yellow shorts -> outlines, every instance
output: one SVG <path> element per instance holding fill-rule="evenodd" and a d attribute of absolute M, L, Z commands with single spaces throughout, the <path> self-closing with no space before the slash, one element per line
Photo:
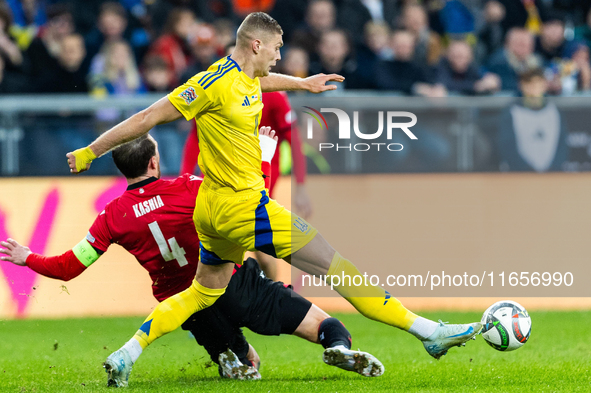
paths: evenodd
<path fill-rule="evenodd" d="M 193 218 L 200 240 L 200 262 L 209 265 L 214 265 L 229 262 L 242 264 L 245 251 L 261 251 L 274 257 L 282 259 L 299 250 L 311 241 L 317 233 L 317 230 L 301 218 L 291 212 L 274 200 L 269 198 L 266 190 L 256 191 L 251 190 L 236 192 L 228 187 L 223 187 L 204 181 L 200 187 L 196 202 Z"/>

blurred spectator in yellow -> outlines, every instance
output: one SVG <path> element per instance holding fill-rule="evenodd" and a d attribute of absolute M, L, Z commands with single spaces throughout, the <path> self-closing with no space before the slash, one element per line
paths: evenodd
<path fill-rule="evenodd" d="M 10 27 L 10 33 L 15 38 L 18 45 L 21 50 L 26 50 L 36 36 L 40 27 L 46 24 L 47 18 L 45 7 L 45 2 L 36 0 L 5 0 L 11 11 L 13 23 Z"/>
<path fill-rule="evenodd" d="M 0 4 L 0 57 L 4 56 L 6 59 L 8 64 L 4 64 L 9 68 L 16 69 L 20 68 L 23 62 L 23 56 L 19 48 L 13 40 L 9 32 L 10 27 L 12 24 L 12 16 L 9 8 L 2 4 Z"/>
<path fill-rule="evenodd" d="M 125 40 L 120 40 L 105 43 L 99 52 L 92 61 L 90 78 L 92 87 L 93 94 L 102 95 L 131 95 L 142 91 L 142 81 L 130 46 Z"/>
<path fill-rule="evenodd" d="M 500 79 L 497 75 L 490 73 L 483 74 L 475 63 L 472 48 L 466 41 L 452 41 L 448 47 L 446 55 L 437 68 L 436 77 L 437 82 L 445 86 L 448 92 L 457 94 L 470 95 L 492 93 L 500 90 L 501 83 Z"/>
<path fill-rule="evenodd" d="M 187 69 L 191 60 L 191 54 L 188 43 L 189 37 L 194 33 L 197 26 L 197 22 L 194 13 L 188 9 L 180 8 L 176 8 L 171 11 L 168 17 L 163 33 L 150 47 L 148 55 L 151 56 L 156 55 L 164 59 L 169 69 L 174 74 L 174 83 L 178 84 L 185 81 L 180 81 L 182 73 Z"/>
<path fill-rule="evenodd" d="M 518 92 L 518 75 L 521 73 L 533 68 L 537 68 L 542 66 L 542 59 L 534 53 L 534 37 L 527 29 L 521 28 L 513 28 L 507 34 L 504 48 L 492 55 L 487 65 L 488 71 L 498 75 L 501 79 L 501 90 Z"/>

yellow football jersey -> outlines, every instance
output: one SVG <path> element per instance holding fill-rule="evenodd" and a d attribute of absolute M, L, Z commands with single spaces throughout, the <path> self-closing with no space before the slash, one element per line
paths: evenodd
<path fill-rule="evenodd" d="M 264 190 L 264 181 L 261 169 L 261 150 L 259 145 L 258 130 L 263 106 L 259 78 L 250 79 L 232 58 L 228 55 L 212 65 L 207 71 L 199 73 L 170 93 L 167 98 L 183 115 L 188 120 L 195 118 L 197 125 L 200 151 L 199 158 L 199 166 L 205 177 L 221 186 L 230 187 L 236 191 L 251 189 L 256 190 Z"/>

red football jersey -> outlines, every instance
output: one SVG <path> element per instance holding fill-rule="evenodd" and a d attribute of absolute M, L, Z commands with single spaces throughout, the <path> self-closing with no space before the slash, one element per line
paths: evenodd
<path fill-rule="evenodd" d="M 172 180 L 166 180 L 151 178 L 128 187 L 127 191 L 107 204 L 104 211 L 100 213 L 90 229 L 86 239 L 98 250 L 105 252 L 111 243 L 117 243 L 130 252 L 149 273 L 153 283 L 152 287 L 154 296 L 161 301 L 189 287 L 195 275 L 199 258 L 199 239 L 192 218 L 198 191 L 202 178 L 187 174 Z"/>

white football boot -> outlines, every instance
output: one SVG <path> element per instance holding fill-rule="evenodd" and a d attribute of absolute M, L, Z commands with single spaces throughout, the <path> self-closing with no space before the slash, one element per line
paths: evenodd
<path fill-rule="evenodd" d="M 220 354 L 219 357 L 220 374 L 225 378 L 242 380 L 260 380 L 261 376 L 258 370 L 254 367 L 243 364 L 233 352 L 229 348 L 228 350 Z"/>
<path fill-rule="evenodd" d="M 427 352 L 436 359 L 437 359 L 446 354 L 449 349 L 455 346 L 465 346 L 466 342 L 471 339 L 475 340 L 475 336 L 482 330 L 482 324 L 478 322 L 469 324 L 448 324 L 440 320 L 439 325 L 433 334 L 423 341 L 423 344 Z"/>
<path fill-rule="evenodd" d="M 366 352 L 357 351 L 349 349 L 342 345 L 340 345 L 326 349 L 323 354 L 323 360 L 327 365 L 335 366 L 348 371 L 352 371 L 364 376 L 371 377 L 375 377 L 380 376 L 384 373 L 385 369 L 381 362 L 372 355 Z"/>
<path fill-rule="evenodd" d="M 128 387 L 128 380 L 132 369 L 133 363 L 127 350 L 122 348 L 111 354 L 103 364 L 108 376 L 107 386 L 112 387 Z"/>

